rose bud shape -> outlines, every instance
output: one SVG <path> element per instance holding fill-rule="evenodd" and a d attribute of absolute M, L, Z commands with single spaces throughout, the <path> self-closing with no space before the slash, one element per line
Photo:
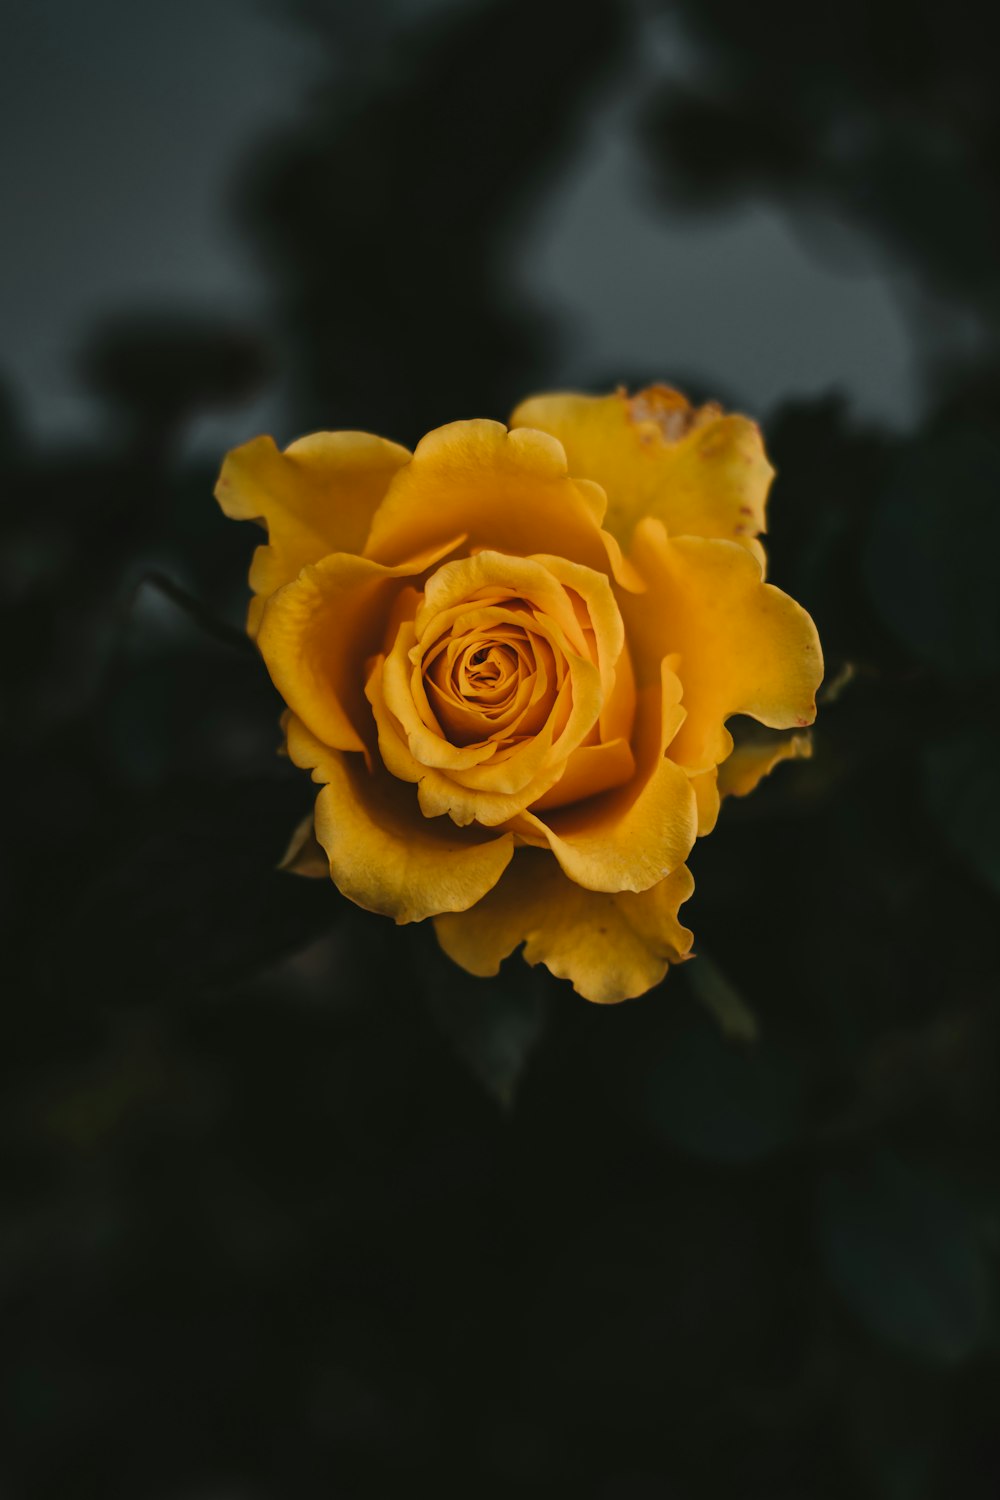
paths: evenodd
<path fill-rule="evenodd" d="M 472 974 L 490 976 L 516 947 L 595 1002 L 616 1002 L 643 994 L 690 954 L 693 937 L 677 917 L 694 886 L 685 864 L 697 837 L 711 832 L 724 794 L 745 795 L 779 760 L 809 749 L 801 735 L 736 750 L 725 721 L 738 713 L 779 731 L 812 723 L 823 661 L 814 622 L 796 602 L 764 580 L 763 511 L 772 474 L 756 424 L 656 385 L 633 397 L 544 394 L 517 407 L 509 428 L 490 420 L 459 421 L 427 434 L 413 452 L 364 432 L 325 432 L 302 438 L 282 452 L 263 436 L 227 456 L 215 493 L 227 516 L 261 521 L 269 537 L 253 556 L 248 628 L 287 707 L 283 722 L 289 756 L 321 785 L 312 816 L 292 841 L 285 867 L 330 878 L 352 902 L 405 923 L 432 919 L 443 950 Z"/>

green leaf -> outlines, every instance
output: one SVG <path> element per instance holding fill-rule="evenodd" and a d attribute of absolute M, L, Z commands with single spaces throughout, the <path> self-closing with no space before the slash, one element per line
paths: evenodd
<path fill-rule="evenodd" d="M 988 1336 L 993 1310 L 993 1291 L 989 1269 L 971 1213 L 944 1185 L 920 1174 L 888 1153 L 879 1153 L 852 1170 L 830 1172 L 818 1189 L 818 1228 L 822 1254 L 833 1283 L 849 1306 L 875 1335 L 910 1352 L 946 1363 L 957 1363 L 972 1354 Z"/>

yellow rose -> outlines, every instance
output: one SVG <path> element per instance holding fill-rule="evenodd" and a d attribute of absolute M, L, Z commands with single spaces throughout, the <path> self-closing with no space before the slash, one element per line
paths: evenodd
<path fill-rule="evenodd" d="M 315 874 L 319 847 L 334 883 L 351 901 L 403 923 L 432 918 L 444 951 L 473 974 L 491 975 L 517 946 L 593 1001 L 613 1002 L 640 995 L 689 954 L 693 937 L 677 918 L 694 885 L 684 863 L 698 835 L 711 831 L 726 790 L 744 794 L 785 754 L 802 752 L 802 739 L 733 756 L 727 717 L 744 713 L 777 730 L 810 724 L 823 665 L 815 626 L 802 608 L 763 579 L 764 506 L 772 473 L 755 424 L 656 385 L 636 396 L 543 395 L 520 405 L 507 428 L 486 419 L 453 423 L 427 434 L 414 451 L 357 431 L 314 434 L 281 451 L 261 437 L 228 455 L 215 493 L 228 516 L 262 521 L 270 538 L 253 556 L 249 626 L 284 703 L 288 754 L 321 785 L 311 828 L 300 831 L 290 865 Z"/>

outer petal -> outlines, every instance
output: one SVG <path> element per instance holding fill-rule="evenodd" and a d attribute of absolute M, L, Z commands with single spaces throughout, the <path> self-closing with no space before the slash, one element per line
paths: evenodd
<path fill-rule="evenodd" d="M 570 472 L 599 482 L 609 498 L 605 526 L 626 546 L 638 521 L 648 515 L 662 520 L 671 535 L 695 535 L 736 540 L 761 557 L 761 548 L 753 540 L 765 527 L 765 503 L 773 472 L 765 455 L 759 427 L 744 416 L 725 415 L 715 404 L 696 409 L 679 393 L 658 384 L 629 399 L 624 390 L 602 397 L 563 393 L 538 396 L 522 403 L 511 416 L 511 428 L 536 427 L 560 439 L 566 451 Z"/>
<path fill-rule="evenodd" d="M 562 446 L 548 434 L 528 431 L 511 432 L 494 421 L 476 420 L 453 423 L 433 431 L 420 441 L 409 464 L 396 474 L 373 520 L 365 555 L 390 564 L 457 532 L 467 533 L 470 549 L 485 548 L 512 554 L 551 553 L 605 572 L 609 566 L 608 546 L 601 530 L 606 498 L 597 485 L 570 479 Z"/>
<path fill-rule="evenodd" d="M 647 890 L 680 865 L 689 854 L 697 833 L 697 808 L 690 778 L 673 762 L 664 758 L 638 796 L 631 798 L 627 787 L 602 797 L 599 813 L 570 811 L 568 823 L 560 826 L 558 810 L 548 823 L 529 814 L 524 815 L 543 834 L 564 871 L 575 882 L 593 891 L 614 892 Z"/>
<path fill-rule="evenodd" d="M 681 865 L 689 854 L 697 834 L 697 806 L 695 792 L 687 772 L 665 756 L 665 745 L 674 737 L 685 713 L 679 704 L 680 684 L 672 668 L 672 658 L 661 663 L 662 683 L 656 690 L 648 688 L 639 697 L 635 743 L 638 773 L 630 784 L 584 803 L 540 817 L 528 811 L 514 826 L 533 843 L 544 839 L 571 880 L 589 890 L 609 892 L 648 890 Z"/>
<path fill-rule="evenodd" d="M 288 706 L 325 745 L 344 750 L 366 750 L 363 730 L 371 720 L 364 703 L 364 663 L 380 647 L 398 579 L 418 575 L 436 560 L 435 553 L 415 558 L 393 569 L 350 554 L 337 552 L 304 569 L 294 581 L 284 586 L 267 601 L 257 641 L 273 681 Z M 452 549 L 454 539 L 436 554 Z"/>
<path fill-rule="evenodd" d="M 459 832 L 448 819 L 430 821 L 421 817 L 412 789 L 381 773 L 369 772 L 361 759 L 323 746 L 294 716 L 287 723 L 288 753 L 297 765 L 313 769 L 313 779 L 324 784 L 317 799 L 314 817 L 315 836 L 328 855 L 331 877 L 342 893 L 359 906 L 392 917 L 401 925 L 446 912 L 463 911 L 476 903 L 494 886 L 513 856 L 513 837 L 509 834 L 491 837 Z"/>
<path fill-rule="evenodd" d="M 495 975 L 502 960 L 524 941 L 524 958 L 530 964 L 544 963 L 555 976 L 571 980 L 578 993 L 596 1003 L 616 1003 L 643 994 L 663 979 L 670 963 L 680 962 L 689 954 L 693 937 L 678 921 L 678 909 L 691 894 L 694 884 L 685 866 L 644 893 L 599 893 L 582 889 L 566 877 L 550 854 L 536 850 L 519 850 L 511 866 L 488 896 L 467 912 L 435 918 L 435 929 L 442 947 L 451 958 L 474 975 Z"/>
<path fill-rule="evenodd" d="M 688 537 L 668 539 L 661 523 L 646 519 L 637 526 L 631 557 L 650 587 L 644 595 L 622 595 L 622 606 L 639 684 L 653 675 L 664 652 L 677 652 L 687 718 L 670 749 L 670 757 L 693 772 L 708 770 L 728 758 L 733 742 L 723 723 L 732 714 L 746 714 L 773 728 L 804 727 L 815 718 L 815 694 L 823 675 L 822 651 L 811 617 L 790 597 L 762 580 L 758 565 L 745 550 L 729 542 Z"/>
<path fill-rule="evenodd" d="M 233 519 L 257 520 L 267 528 L 270 543 L 256 550 L 249 579 L 256 596 L 249 607 L 248 630 L 255 636 L 267 596 L 296 577 L 303 566 L 334 552 L 360 553 L 364 548 L 373 515 L 394 473 L 411 458 L 407 449 L 365 432 L 321 432 L 302 438 L 280 453 L 271 437 L 259 437 L 231 452 L 225 460 L 214 492 L 224 512 Z"/>
<path fill-rule="evenodd" d="M 809 734 L 797 734 L 763 742 L 750 742 L 737 746 L 725 762 L 719 767 L 718 778 L 720 795 L 742 797 L 751 793 L 757 786 L 779 764 L 788 759 L 809 759 L 812 755 L 812 741 Z"/>

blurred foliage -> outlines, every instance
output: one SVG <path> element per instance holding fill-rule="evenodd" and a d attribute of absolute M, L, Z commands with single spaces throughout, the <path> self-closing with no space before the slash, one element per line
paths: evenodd
<path fill-rule="evenodd" d="M 669 206 L 761 194 L 854 217 L 894 246 L 915 286 L 946 289 L 974 311 L 985 333 L 975 364 L 930 372 L 928 418 L 912 436 L 862 428 L 837 396 L 771 413 L 773 576 L 814 612 L 827 649 L 830 683 L 810 762 L 780 769 L 695 852 L 697 958 L 642 1002 L 601 1010 L 514 960 L 494 983 L 470 979 L 441 959 L 428 931 L 403 932 L 274 867 L 312 793 L 277 755 L 277 700 L 241 634 L 248 546 L 211 505 L 212 467 L 182 457 L 192 420 L 288 366 L 298 426 L 365 426 L 410 442 L 439 420 L 505 411 L 559 371 L 545 310 L 527 305 L 511 270 L 516 229 L 584 128 L 600 83 L 636 73 L 635 12 L 619 0 L 506 0 L 440 8 L 402 32 L 317 0 L 299 9 L 329 70 L 298 123 L 253 156 L 236 198 L 274 286 L 275 342 L 210 319 L 126 313 L 92 337 L 80 359 L 112 422 L 102 445 L 38 451 L 21 431 L 15 400 L 0 402 L 0 479 L 12 502 L 2 570 L 5 804 L 0 1263 L 3 1499 L 274 1500 L 393 1495 L 419 1481 L 463 1493 L 773 1500 L 994 1500 L 1000 1484 L 998 1351 L 1000 874 L 997 314 L 1000 100 L 979 28 L 960 10 L 857 5 L 826 15 L 712 0 L 664 7 L 696 46 L 688 79 L 649 86 L 642 149 Z"/>

